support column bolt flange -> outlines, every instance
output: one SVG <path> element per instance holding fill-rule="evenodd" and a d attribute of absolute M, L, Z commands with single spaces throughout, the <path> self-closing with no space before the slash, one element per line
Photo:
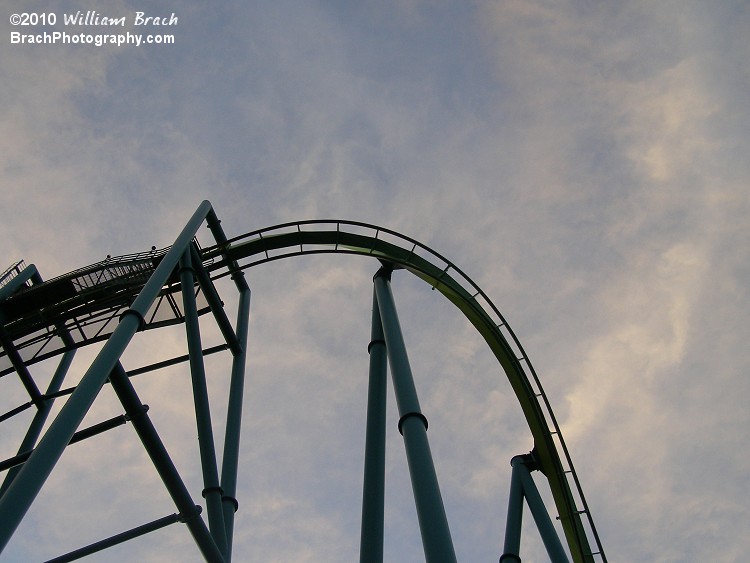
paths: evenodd
<path fill-rule="evenodd" d="M 416 417 L 420 419 L 423 423 L 426 431 L 428 428 L 428 422 L 425 416 L 420 412 L 409 412 L 400 417 L 398 424 L 398 429 L 400 434 L 403 435 L 402 427 L 405 420 L 411 417 Z"/>

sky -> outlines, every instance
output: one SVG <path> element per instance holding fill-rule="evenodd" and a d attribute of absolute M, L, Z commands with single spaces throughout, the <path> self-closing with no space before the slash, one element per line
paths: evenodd
<path fill-rule="evenodd" d="M 750 547 L 748 427 L 750 270 L 750 67 L 750 5 L 742 1 L 439 0 L 195 2 L 195 0 L 4 1 L 0 57 L 0 270 L 22 258 L 47 279 L 112 256 L 170 245 L 201 201 L 210 200 L 229 237 L 279 223 L 307 219 L 349 219 L 380 225 L 417 239 L 451 260 L 479 285 L 507 318 L 536 368 L 564 434 L 607 555 L 611 561 L 743 561 Z M 247 270 L 253 294 L 235 542 L 235 561 L 352 561 L 358 552 L 372 278 L 379 264 L 365 257 L 337 256 L 293 258 Z M 407 272 L 395 273 L 393 287 L 459 561 L 496 561 L 501 553 L 512 456 L 530 451 L 532 439 L 505 376 L 481 338 L 453 306 Z M 0 559 L 10 562 L 42 561 L 175 511 L 129 425 L 68 448 Z M 184 366 L 133 380 L 194 497 L 202 501 L 191 392 Z M 390 387 L 385 550 L 387 562 L 424 560 Z M 64 26 L 63 16 L 81 10 L 127 20 L 117 33 L 170 33 L 173 45 L 13 44 L 12 33 L 108 33 L 110 28 Z M 200 561 L 186 527 L 176 525 L 96 556 L 91 561 Z M 128 370 L 185 350 L 180 327 L 140 334 L 122 362 Z M 208 359 L 213 420 L 220 443 L 228 371 L 226 358 Z M 14 456 L 27 420 L 17 416 L 0 430 L 0 458 Z M 106 388 L 85 421 L 90 424 L 122 412 Z M 523 561 L 546 561 L 532 524 L 524 528 Z M 55 13 L 55 26 L 12 26 L 14 13 Z M 3 413 L 23 394 L 8 375 L 1 380 Z M 133 25 L 138 12 L 178 20 L 160 28 Z M 80 350 L 70 380 L 81 375 L 97 350 Z M 230 285 L 220 287 L 232 319 L 236 302 Z M 200 327 L 209 343 L 219 338 L 209 318 Z M 42 382 L 55 367 L 44 364 L 31 371 Z"/>

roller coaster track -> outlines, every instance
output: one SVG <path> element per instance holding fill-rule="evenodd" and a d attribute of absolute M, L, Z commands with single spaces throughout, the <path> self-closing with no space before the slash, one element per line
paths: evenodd
<path fill-rule="evenodd" d="M 503 316 L 485 293 L 456 265 L 418 241 L 388 229 L 366 223 L 340 220 L 311 220 L 285 223 L 253 231 L 202 249 L 196 247 L 204 269 L 213 281 L 261 264 L 294 256 L 332 253 L 368 256 L 397 268 L 409 271 L 441 293 L 461 311 L 486 341 L 507 377 L 519 402 L 533 438 L 532 456 L 535 467 L 547 478 L 571 555 L 576 562 L 607 560 L 560 428 L 537 374 L 521 344 Z M 4 328 L 3 349 L 0 355 L 0 376 L 8 374 L 18 367 L 5 348 L 8 343 L 20 356 L 25 365 L 107 338 L 168 249 L 112 258 L 49 281 L 20 285 L 14 288 L 12 283 L 0 288 L 0 320 Z M 180 292 L 178 274 L 175 269 L 143 321 L 145 329 L 182 322 L 182 311 L 173 294 Z M 17 412 L 0 414 L 0 422 Z M 201 291 L 196 283 L 196 294 L 200 297 Z"/>

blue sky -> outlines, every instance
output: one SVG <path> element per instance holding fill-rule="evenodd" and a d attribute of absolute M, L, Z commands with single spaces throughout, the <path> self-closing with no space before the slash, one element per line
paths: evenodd
<path fill-rule="evenodd" d="M 539 373 L 566 436 L 609 558 L 626 561 L 740 561 L 748 549 L 748 407 L 748 241 L 750 13 L 745 2 L 436 1 L 330 2 L 100 2 L 4 2 L 0 92 L 0 254 L 7 263 L 23 258 L 49 278 L 113 255 L 169 245 L 202 199 L 210 199 L 230 236 L 292 219 L 343 218 L 379 224 L 416 238 L 455 262 L 481 286 L 510 321 Z M 238 561 L 348 561 L 356 558 L 371 282 L 377 264 L 351 257 L 288 260 L 247 274 L 254 291 L 237 539 Z M 498 560 L 512 456 L 532 446 L 515 399 L 486 347 L 457 312 L 416 281 L 400 275 L 393 283 L 459 555 L 465 561 Z M 4 554 L 7 561 L 41 560 L 174 511 L 142 455 L 130 427 L 67 453 Z M 11 45 L 9 17 L 13 12 L 91 10 L 110 17 L 177 14 L 174 45 L 125 46 Z M 180 370 L 138 384 L 172 453 L 199 495 L 189 389 Z M 388 455 L 387 560 L 419 561 L 421 550 L 399 435 L 391 427 Z M 186 529 L 174 527 L 95 560 L 198 560 Z M 128 368 L 182 345 L 180 332 L 165 331 L 158 343 L 142 341 Z M 91 419 L 119 414 L 111 397 L 103 396 Z M 15 454 L 13 427 L 0 433 L 3 458 Z M 530 538 L 523 560 L 544 561 L 538 542 Z M 223 396 L 221 375 L 214 380 L 211 397 Z M 124 479 L 138 486 L 115 489 Z"/>

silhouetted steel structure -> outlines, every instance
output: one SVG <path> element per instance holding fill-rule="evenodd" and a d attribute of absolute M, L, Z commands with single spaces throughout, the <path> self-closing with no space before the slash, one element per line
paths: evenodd
<path fill-rule="evenodd" d="M 407 270 L 425 281 L 455 304 L 485 339 L 512 385 L 534 440 L 532 452 L 513 458 L 507 524 L 501 561 L 519 561 L 521 518 L 525 497 L 552 561 L 607 561 L 554 414 L 533 367 L 515 335 L 491 300 L 455 265 L 417 241 L 381 227 L 350 221 L 300 221 L 262 229 L 228 240 L 209 202 L 202 203 L 170 248 L 113 258 L 44 282 L 34 266 L 16 263 L 0 276 L 0 376 L 18 376 L 28 395 L 28 401 L 0 415 L 0 423 L 31 408 L 35 414 L 15 456 L 0 463 L 0 470 L 7 472 L 0 491 L 0 551 L 5 547 L 67 446 L 130 421 L 179 511 L 54 559 L 68 562 L 178 522 L 184 522 L 207 561 L 218 562 L 231 560 L 237 482 L 250 295 L 242 270 L 270 261 L 306 254 L 345 253 L 369 256 L 379 261 L 374 287 L 361 532 L 361 561 L 383 561 L 386 373 L 389 364 L 417 511 L 426 561 L 455 561 L 455 554 L 427 437 L 427 419 L 421 410 L 389 283 L 394 270 Z M 205 503 L 197 504 L 177 470 L 130 381 L 130 376 L 189 361 L 197 424 Z M 119 360 L 136 332 L 184 322 L 189 355 L 168 359 L 127 374 Z M 233 354 L 223 458 L 217 460 L 207 393 L 204 355 L 226 350 Z M 110 383 L 126 414 L 83 429 L 78 427 L 104 385 Z M 76 350 L 95 341 L 104 344 L 77 386 L 61 388 Z M 547 479 L 564 532 L 567 553 L 557 535 L 530 473 L 537 470 Z M 230 322 L 213 282 L 230 275 L 239 294 L 236 323 Z M 197 317 L 211 312 L 224 338 L 224 345 L 203 349 Z M 40 390 L 29 368 L 39 361 L 59 356 L 61 360 L 46 390 Z M 194 237 L 204 221 L 214 237 L 215 245 L 200 249 Z M 45 433 L 41 434 L 53 402 L 65 396 L 69 397 Z"/>

